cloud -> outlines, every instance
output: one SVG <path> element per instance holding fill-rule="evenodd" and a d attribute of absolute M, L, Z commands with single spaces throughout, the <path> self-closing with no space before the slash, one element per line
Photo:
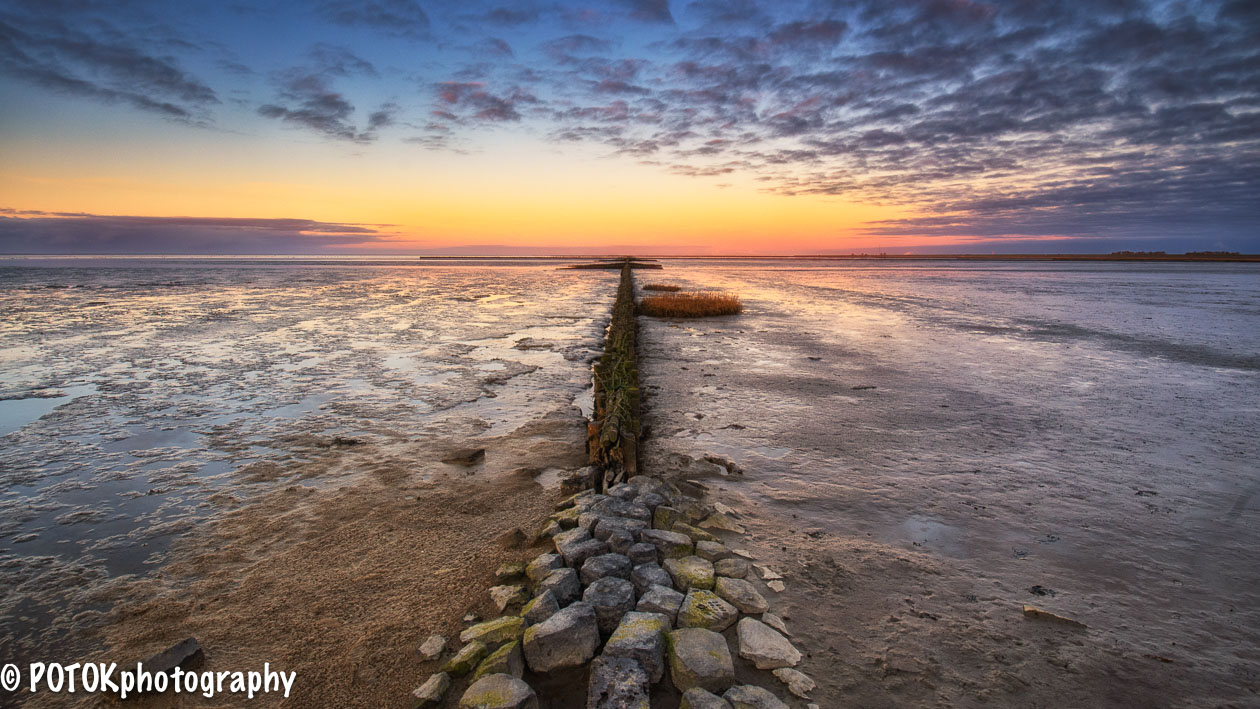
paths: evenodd
<path fill-rule="evenodd" d="M 326 19 L 334 23 L 349 27 L 360 26 L 369 28 L 386 34 L 411 38 L 419 38 L 427 35 L 430 27 L 429 17 L 415 0 L 326 0 L 319 5 L 319 12 Z"/>
<path fill-rule="evenodd" d="M 532 104 L 540 102 L 534 95 L 518 87 L 513 88 L 503 95 L 496 95 L 487 90 L 482 82 L 467 82 L 449 81 L 436 84 L 435 89 L 438 99 L 445 109 L 439 109 L 439 117 L 456 122 L 480 121 L 485 122 L 519 121 L 521 116 L 517 109 L 518 104 Z"/>
<path fill-rule="evenodd" d="M 304 219 L 260 219 L 111 216 L 85 214 L 50 213 L 4 209 L 0 218 L 0 253 L 79 254 L 261 254 L 326 252 L 380 241 L 385 236 L 380 231 L 385 225 L 338 224 Z"/>
<path fill-rule="evenodd" d="M 308 69 L 291 69 L 276 76 L 279 87 L 276 101 L 258 106 L 257 114 L 266 118 L 276 119 L 311 130 L 330 138 L 366 144 L 377 139 L 377 130 L 394 124 L 401 107 L 388 101 L 369 114 L 366 128 L 360 132 L 352 119 L 356 109 L 342 94 L 332 89 L 326 74 Z M 339 71 L 333 70 L 330 74 L 337 75 Z M 360 66 L 356 71 L 364 71 Z"/>
<path fill-rule="evenodd" d="M 631 18 L 645 22 L 674 24 L 674 19 L 671 13 L 668 0 L 620 0 L 621 4 L 626 7 Z"/>
<path fill-rule="evenodd" d="M 372 63 L 360 57 L 347 48 L 324 43 L 319 43 L 314 46 L 309 53 L 317 68 L 321 73 L 343 77 L 348 77 L 358 75 L 370 77 L 379 77 L 378 72 Z"/>
<path fill-rule="evenodd" d="M 0 11 L 0 72 L 45 89 L 106 102 L 128 104 L 137 109 L 187 123 L 208 123 L 210 107 L 220 102 L 216 92 L 203 81 L 181 68 L 173 58 L 152 53 L 144 44 L 159 39 L 143 33 L 134 33 L 102 19 L 95 20 L 95 32 L 89 32 L 77 26 L 72 12 L 59 12 L 56 5 L 33 4 Z M 167 46 L 188 42 L 167 34 L 158 42 Z"/>
<path fill-rule="evenodd" d="M 610 51 L 613 45 L 610 41 L 583 34 L 573 34 L 546 41 L 539 47 L 554 60 L 561 64 L 577 64 L 581 61 L 575 54 L 595 54 Z"/>

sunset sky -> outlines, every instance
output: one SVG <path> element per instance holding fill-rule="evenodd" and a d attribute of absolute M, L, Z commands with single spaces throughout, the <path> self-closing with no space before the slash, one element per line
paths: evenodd
<path fill-rule="evenodd" d="M 280 1 L 0 0 L 0 253 L 815 253 L 860 251 L 1097 252 L 1128 249 L 1260 251 L 1260 4 L 1251 0 L 1149 3 L 1127 0 L 1080 2 L 647 0 L 581 1 L 323 0 Z"/>

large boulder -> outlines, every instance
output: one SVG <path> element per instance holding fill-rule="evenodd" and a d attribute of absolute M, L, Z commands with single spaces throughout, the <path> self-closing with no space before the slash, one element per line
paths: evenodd
<path fill-rule="evenodd" d="M 541 580 L 553 570 L 564 567 L 564 561 L 563 556 L 557 553 L 549 553 L 540 555 L 527 564 L 524 572 L 529 580 L 535 583 Z"/>
<path fill-rule="evenodd" d="M 579 597 L 581 589 L 577 571 L 570 568 L 558 568 L 548 573 L 535 587 L 535 594 L 540 595 L 549 590 L 554 596 L 558 605 L 562 607 L 567 605 Z"/>
<path fill-rule="evenodd" d="M 586 709 L 650 709 L 649 699 L 651 684 L 647 672 L 635 661 L 629 658 L 601 655 L 591 664 L 586 705 Z"/>
<path fill-rule="evenodd" d="M 606 516 L 601 518 L 592 531 L 594 538 L 601 540 L 607 540 L 615 531 L 626 531 L 633 537 L 649 527 L 648 523 L 642 520 L 630 518 Z"/>
<path fill-rule="evenodd" d="M 634 537 L 630 532 L 624 529 L 615 529 L 608 537 L 605 541 L 608 545 L 611 552 L 628 556 L 630 548 L 636 544 Z"/>
<path fill-rule="evenodd" d="M 653 521 L 653 528 L 664 530 L 669 530 L 675 522 L 683 521 L 683 516 L 678 510 L 671 506 L 665 505 L 661 505 L 654 508 Z"/>
<path fill-rule="evenodd" d="M 602 652 L 605 657 L 624 657 L 632 659 L 639 663 L 648 674 L 652 683 L 659 682 L 664 674 L 665 634 L 671 627 L 669 619 L 660 613 L 627 612 L 606 643 Z"/>
<path fill-rule="evenodd" d="M 624 579 L 630 579 L 632 566 L 628 557 L 614 553 L 610 553 L 592 557 L 586 560 L 581 568 L 580 577 L 582 585 L 589 585 L 606 576 L 612 576 Z"/>
<path fill-rule="evenodd" d="M 683 693 L 679 709 L 731 709 L 730 705 L 720 697 L 699 687 L 694 687 Z"/>
<path fill-rule="evenodd" d="M 671 626 L 675 624 L 678 611 L 686 597 L 670 586 L 660 585 L 650 586 L 641 596 L 636 607 L 636 611 L 661 614 L 667 617 Z"/>
<path fill-rule="evenodd" d="M 500 643 L 519 638 L 524 629 L 525 624 L 523 619 L 518 616 L 505 616 L 476 624 L 463 631 L 460 636 L 460 641 L 466 643 L 476 640 L 491 645 Z"/>
<path fill-rule="evenodd" d="M 639 487 L 627 483 L 621 483 L 612 487 L 607 490 L 607 495 L 613 497 L 628 501 L 633 500 L 640 494 Z"/>
<path fill-rule="evenodd" d="M 720 543 L 711 541 L 698 541 L 695 545 L 695 555 L 714 563 L 730 555 L 729 549 L 724 545 Z"/>
<path fill-rule="evenodd" d="M 665 559 L 664 568 L 672 577 L 675 587 L 682 591 L 694 588 L 705 590 L 713 589 L 714 583 L 714 569 L 712 563 L 697 556 L 690 556 L 679 559 L 675 558 Z"/>
<path fill-rule="evenodd" d="M 583 543 L 592 539 L 589 529 L 578 527 L 555 535 L 552 539 L 558 553 L 564 556 L 566 547 Z"/>
<path fill-rule="evenodd" d="M 690 538 L 685 535 L 665 530 L 651 529 L 640 532 L 639 538 L 641 542 L 653 544 L 657 549 L 662 559 L 687 557 L 691 555 L 694 547 Z"/>
<path fill-rule="evenodd" d="M 632 545 L 629 549 L 627 553 L 633 564 L 637 565 L 645 563 L 656 563 L 658 560 L 658 552 L 656 546 L 649 543 L 640 542 Z"/>
<path fill-rule="evenodd" d="M 730 603 L 743 613 L 748 614 L 760 614 L 768 610 L 768 603 L 752 583 L 744 580 L 718 576 L 715 581 L 714 591 L 719 596 Z"/>
<path fill-rule="evenodd" d="M 573 568 L 581 568 L 585 561 L 592 557 L 608 553 L 609 548 L 606 542 L 592 539 L 583 542 L 566 546 L 564 556 L 566 564 Z"/>
<path fill-rule="evenodd" d="M 490 674 L 476 681 L 466 690 L 459 703 L 460 709 L 538 709 L 539 705 L 537 696 L 533 689 L 522 680 L 506 674 Z"/>
<path fill-rule="evenodd" d="M 748 560 L 734 557 L 717 560 L 714 564 L 715 574 L 719 576 L 742 579 L 746 577 L 751 569 Z"/>
<path fill-rule="evenodd" d="M 590 510 L 603 516 L 614 517 L 624 517 L 636 519 L 649 523 L 652 518 L 652 511 L 645 506 L 637 502 L 613 498 L 608 498 L 592 506 Z"/>
<path fill-rule="evenodd" d="M 451 676 L 460 677 L 473 670 L 488 653 L 488 648 L 484 643 L 474 640 L 465 645 L 451 658 L 442 666 L 441 671 Z"/>
<path fill-rule="evenodd" d="M 740 619 L 737 629 L 740 656 L 753 662 L 756 667 L 763 670 L 794 666 L 801 660 L 801 653 L 781 634 L 758 620 L 751 618 Z"/>
<path fill-rule="evenodd" d="M 668 649 L 671 678 L 675 687 L 682 693 L 696 686 L 714 693 L 723 692 L 734 683 L 734 671 L 733 662 L 725 638 L 718 633 L 700 628 L 684 628 L 668 633 Z"/>
<path fill-rule="evenodd" d="M 739 610 L 710 591 L 693 589 L 687 593 L 675 619 L 678 627 L 698 627 L 720 632 L 734 624 L 739 618 Z"/>
<path fill-rule="evenodd" d="M 523 675 L 524 669 L 523 657 L 519 641 L 513 641 L 505 644 L 497 650 L 486 657 L 477 667 L 472 676 L 473 681 L 490 674 L 505 674 L 519 678 Z"/>
<path fill-rule="evenodd" d="M 706 531 L 685 523 L 686 522 L 675 522 L 670 528 L 672 531 L 683 534 L 691 538 L 693 542 L 718 542 L 717 537 Z"/>
<path fill-rule="evenodd" d="M 660 585 L 672 587 L 673 583 L 672 577 L 663 569 L 655 563 L 649 563 L 636 566 L 628 577 L 640 595 L 653 585 Z"/>
<path fill-rule="evenodd" d="M 733 709 L 789 709 L 788 705 L 777 698 L 774 694 L 763 688 L 751 685 L 742 685 L 729 688 L 723 696 Z"/>
<path fill-rule="evenodd" d="M 443 671 L 430 676 L 426 681 L 412 692 L 411 709 L 427 709 L 440 705 L 445 694 L 451 684 L 449 676 Z"/>
<path fill-rule="evenodd" d="M 588 603 L 576 602 L 554 614 L 546 620 L 525 630 L 523 643 L 524 657 L 530 669 L 536 672 L 548 672 L 553 670 L 581 666 L 591 659 L 599 648 L 600 638 L 595 609 Z"/>
<path fill-rule="evenodd" d="M 543 622 L 560 609 L 554 593 L 549 589 L 542 592 L 523 607 L 520 615 L 524 619 L 527 626 Z"/>
<path fill-rule="evenodd" d="M 593 607 L 597 616 L 599 631 L 606 636 L 613 632 L 626 612 L 633 610 L 635 603 L 635 593 L 632 584 L 625 579 L 609 576 L 597 580 L 588 587 L 583 594 L 583 601 Z"/>
<path fill-rule="evenodd" d="M 491 587 L 488 592 L 492 602 L 499 612 L 504 612 L 507 608 L 523 604 L 529 600 L 529 594 L 525 587 L 521 585 L 501 585 Z"/>

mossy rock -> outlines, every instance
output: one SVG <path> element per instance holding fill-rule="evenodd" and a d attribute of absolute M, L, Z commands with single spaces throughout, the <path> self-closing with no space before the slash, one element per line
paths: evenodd
<path fill-rule="evenodd" d="M 449 675 L 458 677 L 464 675 L 473 670 L 489 653 L 486 644 L 475 640 L 468 643 L 453 657 L 442 666 L 441 670 Z"/>

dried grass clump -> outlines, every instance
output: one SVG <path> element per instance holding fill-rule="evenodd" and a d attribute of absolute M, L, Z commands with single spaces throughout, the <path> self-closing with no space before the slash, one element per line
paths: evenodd
<path fill-rule="evenodd" d="M 681 286 L 656 283 L 649 283 L 642 286 L 643 290 L 649 291 L 670 292 L 677 292 L 681 290 Z"/>
<path fill-rule="evenodd" d="M 742 312 L 742 303 L 736 295 L 726 293 L 708 291 L 704 292 L 680 292 L 646 296 L 640 301 L 639 310 L 642 314 L 655 317 L 675 317 L 686 318 L 731 315 Z"/>

